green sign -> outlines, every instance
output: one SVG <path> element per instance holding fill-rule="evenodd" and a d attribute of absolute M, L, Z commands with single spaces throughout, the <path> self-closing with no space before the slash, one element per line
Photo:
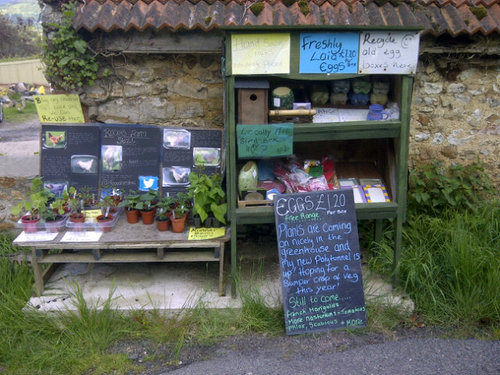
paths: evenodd
<path fill-rule="evenodd" d="M 243 158 L 266 157 L 275 157 L 291 155 L 293 152 L 293 123 L 283 123 L 279 124 L 257 125 L 247 125 L 237 124 L 238 157 Z"/>

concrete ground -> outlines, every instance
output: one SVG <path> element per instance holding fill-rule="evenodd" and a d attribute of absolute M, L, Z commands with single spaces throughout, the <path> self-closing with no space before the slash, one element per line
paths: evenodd
<path fill-rule="evenodd" d="M 39 297 L 31 297 L 29 305 L 46 312 L 61 310 L 73 310 L 77 291 L 81 291 L 89 306 L 101 307 L 111 295 L 113 308 L 120 310 L 156 310 L 167 313 L 193 307 L 200 303 L 211 308 L 236 308 L 240 306 L 240 299 L 231 297 L 231 281 L 226 282 L 226 296 L 218 296 L 218 265 L 199 263 L 142 263 L 140 264 L 67 264 L 59 266 L 46 285 L 44 293 Z M 269 238 L 256 247 L 254 242 L 242 241 L 239 245 L 241 287 L 253 290 L 258 290 L 270 305 L 281 305 L 281 289 L 279 268 L 276 244 Z M 365 295 L 365 300 L 375 300 L 385 303 L 399 305 L 409 310 L 413 310 L 413 304 L 410 299 L 394 294 L 392 286 L 369 272 L 367 268 L 363 266 L 363 276 Z"/>

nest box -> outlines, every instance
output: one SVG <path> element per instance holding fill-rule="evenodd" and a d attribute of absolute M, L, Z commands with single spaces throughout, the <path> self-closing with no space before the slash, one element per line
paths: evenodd
<path fill-rule="evenodd" d="M 269 82 L 260 80 L 258 81 L 235 81 L 235 87 L 237 90 L 238 112 L 238 124 L 267 124 L 269 111 L 268 106 L 268 98 Z"/>

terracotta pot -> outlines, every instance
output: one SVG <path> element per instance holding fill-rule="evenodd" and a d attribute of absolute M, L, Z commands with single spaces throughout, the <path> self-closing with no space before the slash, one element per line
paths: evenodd
<path fill-rule="evenodd" d="M 143 224 L 149 225 L 153 224 L 154 220 L 155 213 L 154 210 L 141 210 L 140 213 Z"/>
<path fill-rule="evenodd" d="M 28 215 L 21 217 L 21 223 L 22 221 L 24 227 L 24 231 L 27 233 L 33 233 L 38 231 L 38 223 L 40 219 L 38 218 L 30 218 L 32 217 Z"/>
<path fill-rule="evenodd" d="M 177 219 L 171 218 L 172 227 L 172 231 L 176 233 L 180 233 L 184 232 L 186 224 L 185 219 L 186 218 L 182 217 Z"/>
<path fill-rule="evenodd" d="M 96 220 L 98 224 L 98 229 L 103 232 L 107 232 L 111 231 L 112 227 L 112 225 L 111 223 L 113 219 L 113 216 L 111 215 L 106 216 L 104 215 L 100 215 L 96 217 Z"/>
<path fill-rule="evenodd" d="M 71 215 L 70 213 L 69 220 L 73 223 L 73 227 L 72 225 L 74 231 L 82 231 L 84 230 L 85 216 L 83 213 L 72 213 Z"/>
<path fill-rule="evenodd" d="M 62 222 L 63 224 L 64 218 L 65 217 L 60 216 L 55 220 L 45 221 L 45 227 L 47 231 L 48 232 L 53 233 L 61 231 L 61 230 L 63 227 Z"/>
<path fill-rule="evenodd" d="M 167 231 L 169 228 L 170 221 L 167 217 L 166 219 L 160 220 L 156 219 L 157 227 L 158 230 L 161 231 Z"/>
<path fill-rule="evenodd" d="M 139 215 L 140 217 L 139 210 L 130 210 L 126 209 L 125 212 L 126 212 L 127 222 L 131 224 L 137 223 L 139 220 Z"/>

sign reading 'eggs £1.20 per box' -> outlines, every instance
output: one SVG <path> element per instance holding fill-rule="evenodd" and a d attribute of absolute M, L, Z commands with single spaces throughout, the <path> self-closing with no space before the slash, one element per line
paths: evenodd
<path fill-rule="evenodd" d="M 340 328 L 354 328 L 366 325 L 366 318 L 357 226 L 352 189 L 333 191 L 322 191 L 303 193 L 276 195 L 274 199 L 274 206 L 281 276 L 286 330 L 287 334 L 298 334 Z"/>

